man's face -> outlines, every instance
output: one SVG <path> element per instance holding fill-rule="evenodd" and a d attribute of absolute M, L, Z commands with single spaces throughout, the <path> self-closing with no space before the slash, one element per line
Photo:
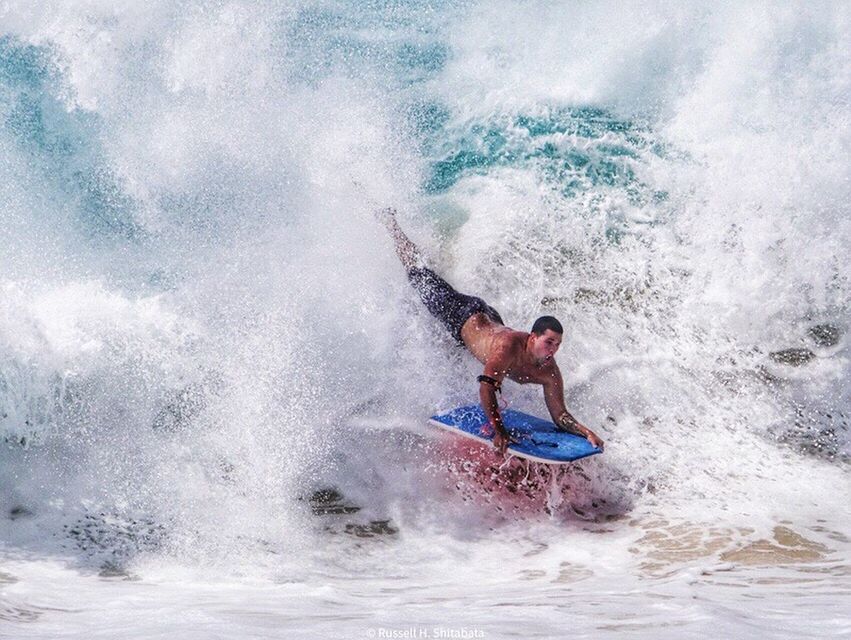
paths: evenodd
<path fill-rule="evenodd" d="M 560 346 L 562 341 L 562 335 L 551 330 L 547 329 L 542 335 L 531 334 L 534 339 L 531 345 L 532 356 L 539 361 L 547 361 L 553 358 Z"/>

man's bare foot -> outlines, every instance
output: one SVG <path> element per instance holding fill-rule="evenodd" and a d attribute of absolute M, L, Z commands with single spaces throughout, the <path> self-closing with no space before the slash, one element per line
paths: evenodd
<path fill-rule="evenodd" d="M 407 271 L 422 265 L 422 258 L 418 249 L 414 243 L 409 239 L 399 225 L 396 219 L 396 209 L 391 207 L 375 210 L 374 215 L 377 221 L 384 225 L 392 237 L 397 255 Z"/>
<path fill-rule="evenodd" d="M 374 212 L 374 216 L 377 221 L 382 224 L 390 230 L 393 231 L 397 228 L 398 224 L 396 221 L 396 210 L 390 206 L 385 208 L 379 209 Z"/>

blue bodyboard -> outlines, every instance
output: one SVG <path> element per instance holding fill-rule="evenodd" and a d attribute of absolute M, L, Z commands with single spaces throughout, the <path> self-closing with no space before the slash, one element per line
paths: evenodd
<path fill-rule="evenodd" d="M 519 442 L 510 444 L 508 448 L 509 452 L 520 457 L 549 464 L 563 464 L 602 452 L 599 448 L 592 445 L 583 437 L 559 430 L 553 423 L 519 411 L 507 410 L 500 412 L 507 430 Z M 480 405 L 470 405 L 457 408 L 449 412 L 431 417 L 430 423 L 454 433 L 486 443 L 492 444 L 493 435 L 484 435 L 482 431 L 488 421 Z"/>

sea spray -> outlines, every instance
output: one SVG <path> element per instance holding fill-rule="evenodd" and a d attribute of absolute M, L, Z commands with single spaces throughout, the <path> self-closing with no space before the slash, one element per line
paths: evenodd
<path fill-rule="evenodd" d="M 362 599 L 397 598 L 368 622 L 403 625 L 430 618 L 422 602 L 442 604 L 441 624 L 479 625 L 495 637 L 521 622 L 531 636 L 559 635 L 567 613 L 581 630 L 655 634 L 662 620 L 694 634 L 770 630 L 780 621 L 790 634 L 845 628 L 833 603 L 847 571 L 848 279 L 842 258 L 848 248 L 848 10 L 842 5 L 641 4 L 455 3 L 156 3 L 148 5 L 54 2 L 0 9 L 0 423 L 2 427 L 3 541 L 16 600 L 7 609 L 18 636 L 53 620 L 86 626 L 104 586 L 77 573 L 156 581 L 176 606 L 150 595 L 128 624 L 139 633 L 160 632 L 150 620 L 200 636 L 211 629 L 187 626 L 185 611 L 195 607 L 241 631 L 263 625 L 248 610 L 284 611 L 315 635 L 365 630 Z M 438 270 L 462 291 L 482 296 L 521 331 L 542 313 L 558 315 L 567 329 L 559 359 L 571 412 L 607 440 L 607 452 L 519 503 L 494 498 L 424 425 L 431 412 L 471 401 L 478 364 L 456 347 L 420 305 L 370 208 L 396 205 L 400 221 Z M 539 389 L 509 384 L 505 394 L 518 409 L 545 415 Z M 809 627 L 792 613 L 801 579 L 812 580 Z M 522 605 L 493 620 L 493 602 L 536 605 L 552 606 L 530 626 Z M 184 579 L 209 598 L 201 604 L 163 584 Z M 775 619 L 741 604 L 742 589 L 779 611 Z M 40 594 L 77 615 L 40 610 Z M 244 595 L 237 622 L 219 602 L 237 599 Z M 322 495 L 341 510 L 316 513 Z"/>

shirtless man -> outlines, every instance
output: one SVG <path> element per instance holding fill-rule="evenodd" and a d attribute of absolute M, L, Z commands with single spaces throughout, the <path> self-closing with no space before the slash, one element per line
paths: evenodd
<path fill-rule="evenodd" d="M 562 342 L 563 328 L 558 320 L 550 316 L 543 316 L 536 320 L 530 333 L 514 330 L 505 326 L 498 312 L 479 298 L 459 293 L 433 271 L 422 266 L 422 258 L 418 249 L 403 232 L 395 218 L 395 209 L 383 209 L 375 215 L 387 228 L 394 240 L 396 252 L 407 272 L 408 278 L 429 311 L 445 325 L 456 340 L 470 351 L 484 366 L 483 374 L 478 377 L 481 404 L 494 432 L 493 444 L 500 454 L 504 454 L 511 440 L 502 420 L 497 399 L 504 377 L 522 384 L 530 383 L 543 385 L 546 406 L 555 424 L 566 431 L 583 436 L 593 445 L 602 450 L 604 443 L 598 436 L 575 419 L 567 410 L 564 400 L 563 379 L 554 357 Z"/>

